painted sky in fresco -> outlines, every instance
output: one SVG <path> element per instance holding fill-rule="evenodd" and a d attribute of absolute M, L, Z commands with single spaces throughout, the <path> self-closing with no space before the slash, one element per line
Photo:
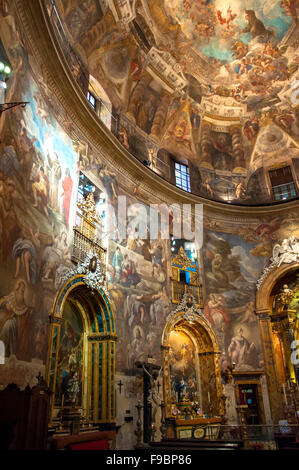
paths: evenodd
<path fill-rule="evenodd" d="M 279 43 L 288 30 L 292 22 L 291 18 L 285 15 L 280 5 L 281 1 L 271 0 L 261 2 L 260 0 L 232 0 L 229 2 L 226 0 L 193 0 L 189 2 L 180 0 L 165 0 L 165 9 L 167 13 L 175 21 L 180 24 L 181 28 L 187 39 L 193 41 L 193 46 L 208 57 L 214 58 L 228 62 L 233 61 L 234 57 L 231 48 L 236 41 L 241 41 L 247 44 L 254 40 L 250 34 L 241 32 L 247 27 L 247 22 L 245 18 L 244 9 L 252 10 L 256 13 L 256 17 L 262 22 L 266 28 L 274 33 L 271 39 Z M 228 10 L 229 6 L 231 9 L 230 13 Z M 221 19 L 225 21 L 221 24 Z M 210 31 L 206 26 L 210 26 Z"/>
<path fill-rule="evenodd" d="M 41 101 L 40 93 L 33 81 L 30 86 L 23 95 L 23 101 L 29 102 L 31 104 L 25 108 L 23 117 L 28 133 L 37 139 L 34 146 L 40 151 L 44 159 L 48 153 L 52 161 L 56 152 L 57 154 L 61 165 L 65 168 L 70 168 L 71 175 L 76 169 L 76 154 L 72 148 L 72 141 L 57 123 L 52 115 L 46 112 L 46 108 L 44 103 L 36 100 L 38 96 Z M 39 112 L 44 112 L 46 119 L 41 119 Z M 38 110 L 42 105 L 42 111 Z"/>

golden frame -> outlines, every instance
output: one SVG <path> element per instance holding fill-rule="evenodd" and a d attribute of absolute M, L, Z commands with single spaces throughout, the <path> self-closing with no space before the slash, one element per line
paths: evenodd
<path fill-rule="evenodd" d="M 115 331 L 115 318 L 110 302 L 105 291 L 100 287 L 94 290 L 91 297 L 91 291 L 84 282 L 85 275 L 76 275 L 68 281 L 57 295 L 50 318 L 50 329 L 46 370 L 46 380 L 53 393 L 51 404 L 49 426 L 53 425 L 54 411 L 60 408 L 54 406 L 58 354 L 64 306 L 67 299 L 71 301 L 80 312 L 84 328 L 83 356 L 84 372 L 82 404 L 87 420 L 93 423 L 115 423 L 115 345 L 117 338 Z"/>
<path fill-rule="evenodd" d="M 169 351 L 170 349 L 169 338 L 171 332 L 179 329 L 189 336 L 192 341 L 196 346 L 198 358 L 197 365 L 201 379 L 203 377 L 206 364 L 208 363 L 210 373 L 213 378 L 214 386 L 210 394 L 210 401 L 206 387 L 202 387 L 201 392 L 202 403 L 200 403 L 201 408 L 206 410 L 212 407 L 215 415 L 224 416 L 223 400 L 221 398 L 223 395 L 223 390 L 221 378 L 220 359 L 220 352 L 216 336 L 210 325 L 204 317 L 200 315 L 194 316 L 192 323 L 186 320 L 184 316 L 185 312 L 182 311 L 172 316 L 166 325 L 163 332 L 162 339 L 162 345 L 163 383 L 163 388 L 165 408 L 165 418 L 172 418 L 172 400 Z"/>

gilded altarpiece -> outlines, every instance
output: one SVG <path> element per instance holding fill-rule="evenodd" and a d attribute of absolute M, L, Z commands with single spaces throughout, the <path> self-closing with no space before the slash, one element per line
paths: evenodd
<path fill-rule="evenodd" d="M 47 368 L 47 379 L 54 398 L 51 405 L 51 426 L 59 422 L 62 411 L 66 409 L 76 411 L 86 423 L 115 423 L 115 344 L 117 338 L 115 332 L 115 321 L 109 300 L 104 289 L 100 286 L 91 290 L 86 284 L 86 275 L 78 274 L 70 279 L 64 286 L 57 297 L 52 315 L 50 316 L 51 326 L 49 341 L 49 350 Z"/>
<path fill-rule="evenodd" d="M 220 366 L 220 353 L 217 339 L 211 326 L 195 305 L 194 298 L 188 294 L 185 294 L 181 303 L 173 314 L 169 318 L 163 333 L 162 346 L 164 399 L 165 403 L 165 418 L 174 418 L 174 411 L 183 404 L 197 404 L 198 417 L 203 419 L 216 418 L 220 420 L 224 413 L 223 404 L 223 395 Z"/>

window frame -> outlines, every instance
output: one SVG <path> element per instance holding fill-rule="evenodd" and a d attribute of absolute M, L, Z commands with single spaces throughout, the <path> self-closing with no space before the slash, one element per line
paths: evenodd
<path fill-rule="evenodd" d="M 92 108 L 96 111 L 97 98 L 89 91 L 91 90 L 88 90 L 87 93 L 87 100 Z M 94 101 L 94 105 L 90 99 L 91 97 Z"/>
<path fill-rule="evenodd" d="M 189 166 L 179 162 L 175 161 L 174 164 L 174 171 L 175 183 L 176 187 L 177 187 L 187 192 L 191 193 L 191 184 L 190 171 Z M 185 168 L 185 171 L 181 171 L 184 170 Z"/>

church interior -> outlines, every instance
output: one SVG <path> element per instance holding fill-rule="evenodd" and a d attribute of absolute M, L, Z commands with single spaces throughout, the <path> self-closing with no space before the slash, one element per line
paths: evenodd
<path fill-rule="evenodd" d="M 12 450 L 248 450 L 299 450 L 299 0 L 29 0 L 0 0 L 0 448 Z"/>

